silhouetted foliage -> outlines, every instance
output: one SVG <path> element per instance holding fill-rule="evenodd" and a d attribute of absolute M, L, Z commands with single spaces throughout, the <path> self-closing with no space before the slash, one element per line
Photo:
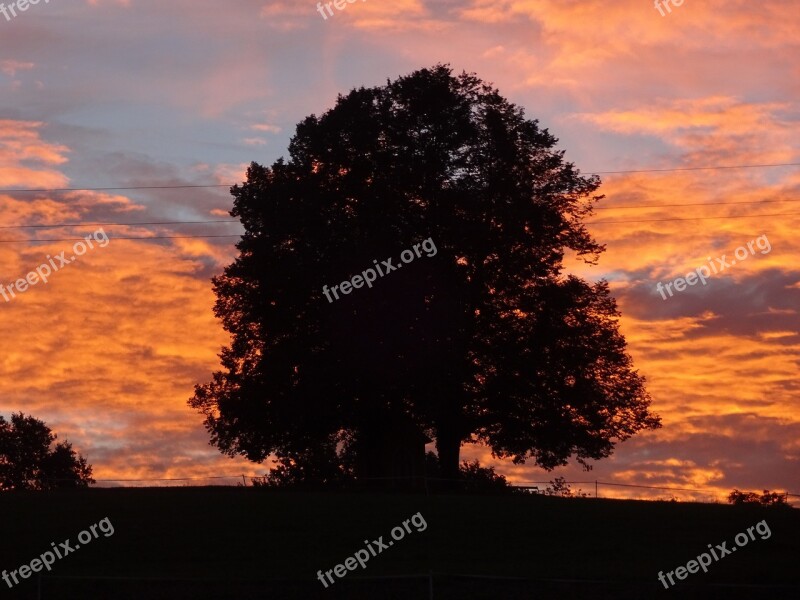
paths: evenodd
<path fill-rule="evenodd" d="M 565 497 L 589 497 L 589 494 L 579 489 L 578 492 L 573 492 L 571 486 L 564 477 L 556 477 L 555 479 L 550 481 L 550 485 L 546 487 L 543 491 L 545 495 Z"/>
<path fill-rule="evenodd" d="M 510 492 L 521 491 L 509 484 L 505 476 L 496 473 L 494 467 L 481 467 L 478 460 L 471 461 L 473 462 L 462 461 L 460 469 L 461 478 L 465 483 L 465 490 L 488 491 L 506 491 Z"/>
<path fill-rule="evenodd" d="M 425 458 L 425 473 L 428 478 L 440 478 L 441 474 L 438 457 L 433 451 L 427 451 Z"/>
<path fill-rule="evenodd" d="M 788 496 L 784 492 L 783 494 L 766 490 L 760 495 L 754 492 L 745 492 L 735 489 L 728 495 L 728 503 L 735 505 L 758 505 L 766 507 L 775 506 L 783 506 L 788 507 Z"/>
<path fill-rule="evenodd" d="M 278 466 L 273 468 L 264 477 L 252 478 L 251 483 L 255 487 L 303 489 L 340 488 L 356 488 L 359 482 L 354 476 L 351 468 L 340 463 L 326 462 L 333 452 L 326 452 L 321 458 L 317 458 L 316 452 L 311 451 L 292 459 L 286 457 L 274 461 Z M 482 467 L 478 460 L 462 462 L 459 469 L 458 485 L 452 489 L 466 491 L 497 491 L 516 492 L 522 491 L 511 485 L 504 476 L 496 473 L 494 467 Z M 441 488 L 440 471 L 437 455 L 429 451 L 426 455 L 426 476 L 429 482 L 419 481 L 406 482 L 408 487 L 420 488 L 420 484 L 435 490 Z"/>
<path fill-rule="evenodd" d="M 91 478 L 92 468 L 83 457 L 77 455 L 69 441 L 52 444 L 58 438 L 44 422 L 31 416 L 26 416 L 22 413 L 13 413 L 9 422 L 0 415 L 0 491 L 13 490 L 50 490 L 60 488 L 86 487 L 95 481 Z"/>
<path fill-rule="evenodd" d="M 215 313 L 232 338 L 210 383 L 197 386 L 189 405 L 203 413 L 212 443 L 224 453 L 263 462 L 272 452 L 283 462 L 275 477 L 301 477 L 335 465 L 352 464 L 357 477 L 420 477 L 425 468 L 424 443 L 435 438 L 442 478 L 458 478 L 460 445 L 465 442 L 486 443 L 496 455 L 521 463 L 531 458 L 547 470 L 566 463 L 572 455 L 588 469 L 587 460 L 608 457 L 617 443 L 641 430 L 660 427 L 659 418 L 649 412 L 650 399 L 632 363 L 618 329 L 619 314 L 606 282 L 592 284 L 561 272 L 566 251 L 593 264 L 604 248 L 592 239 L 582 222 L 591 212 L 600 178 L 583 176 L 554 149 L 557 139 L 472 74 L 453 76 L 449 67 L 438 65 L 374 88 L 360 88 L 338 98 L 335 108 L 300 123 L 289 147 L 290 161 L 278 160 L 270 168 L 251 163 L 245 184 L 233 186 L 234 215 L 245 227 L 236 260 L 214 279 Z M 336 284 L 430 237 L 438 250 L 330 303 L 321 287 Z M 303 456 L 320 466 L 298 467 Z M 349 443 L 329 443 L 344 432 Z"/>
<path fill-rule="evenodd" d="M 352 466 L 337 459 L 338 455 L 335 449 L 336 439 L 334 438 L 325 443 L 290 456 L 283 456 L 274 461 L 277 466 L 272 468 L 264 478 L 256 478 L 251 480 L 255 487 L 288 488 L 323 488 L 352 486 L 355 481 Z M 343 453 L 346 458 L 349 453 Z"/>

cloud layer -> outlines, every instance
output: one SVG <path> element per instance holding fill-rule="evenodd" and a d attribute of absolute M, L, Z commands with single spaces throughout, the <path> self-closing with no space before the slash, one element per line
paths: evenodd
<path fill-rule="evenodd" d="M 645 375 L 664 428 L 623 443 L 613 457 L 587 475 L 570 466 L 555 474 L 633 484 L 709 488 L 704 497 L 740 488 L 800 490 L 798 387 L 800 270 L 797 266 L 800 172 L 796 166 L 693 170 L 704 167 L 800 163 L 800 68 L 797 63 L 800 17 L 792 0 L 687 2 L 663 18 L 648 1 L 596 3 L 573 0 L 357 1 L 324 20 L 313 2 L 246 0 L 225 5 L 209 0 L 94 0 L 36 5 L 8 22 L 0 16 L 0 189 L 220 185 L 210 188 L 0 193 L 0 283 L 9 284 L 73 243 L 31 241 L 82 237 L 97 227 L 18 228 L 22 225 L 226 220 L 231 201 L 224 185 L 240 181 L 248 161 L 270 163 L 283 154 L 297 122 L 332 106 L 337 94 L 442 61 L 479 74 L 559 137 L 568 158 L 584 171 L 687 170 L 603 174 L 602 200 L 589 228 L 607 250 L 595 268 L 570 259 L 568 269 L 590 279 L 609 278 L 623 314 L 621 325 L 638 369 Z M 22 410 L 43 418 L 91 459 L 97 478 L 184 477 L 263 471 L 262 467 L 222 457 L 209 446 L 199 417 L 185 406 L 193 385 L 207 379 L 227 338 L 214 318 L 209 279 L 234 257 L 233 238 L 188 238 L 142 242 L 112 238 L 236 234 L 238 225 L 204 223 L 182 225 L 106 226 L 112 240 L 0 307 L 4 343 L 0 368 L 0 413 Z M 754 255 L 664 301 L 655 284 L 676 279 L 764 234 L 772 250 Z M 553 478 L 535 467 L 499 464 L 517 482 Z M 492 462 L 487 450 L 468 446 L 463 454 Z M 630 495 L 635 488 L 612 488 L 604 495 Z M 668 492 L 638 490 L 640 495 L 668 497 Z"/>

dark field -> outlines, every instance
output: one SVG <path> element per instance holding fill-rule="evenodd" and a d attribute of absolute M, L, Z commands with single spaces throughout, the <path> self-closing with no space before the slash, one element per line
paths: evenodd
<path fill-rule="evenodd" d="M 573 499 L 533 496 L 273 492 L 251 488 L 164 488 L 160 489 L 97 489 L 71 493 L 0 495 L 0 570 L 13 571 L 51 548 L 51 542 L 76 541 L 78 533 L 108 516 L 115 534 L 98 538 L 55 563 L 50 573 L 38 580 L 36 573 L 12 589 L 0 580 L 0 598 L 82 599 L 200 599 L 217 600 L 259 598 L 400 599 L 599 599 L 702 598 L 790 600 L 800 598 L 800 511 L 683 503 Z M 657 578 L 658 571 L 672 571 L 722 541 L 733 547 L 735 535 L 765 519 L 773 535 L 764 541 L 758 533 L 743 547 L 666 591 Z M 328 570 L 366 546 L 363 540 L 391 539 L 390 530 L 420 511 L 428 529 L 405 534 L 404 538 L 325 589 L 315 573 Z"/>

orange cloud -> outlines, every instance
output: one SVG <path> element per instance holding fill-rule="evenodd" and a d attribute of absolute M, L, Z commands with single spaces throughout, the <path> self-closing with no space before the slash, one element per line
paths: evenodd
<path fill-rule="evenodd" d="M 115 236 L 149 236 L 150 230 L 132 226 L 106 226 L 111 240 L 106 247 L 96 247 L 51 274 L 46 284 L 41 281 L 7 301 L 0 298 L 0 313 L 4 334 L 4 359 L 0 365 L 0 414 L 22 410 L 46 421 L 62 439 L 69 438 L 95 467 L 95 478 L 196 476 L 262 471 L 243 460 L 226 459 L 208 445 L 200 417 L 185 406 L 194 384 L 207 378 L 218 363 L 216 353 L 228 340 L 211 312 L 214 299 L 203 265 L 210 260 L 216 266 L 231 259 L 231 246 L 212 246 L 204 239 L 149 242 L 114 240 Z M 22 198 L 0 194 L 0 223 L 5 227 L 27 224 L 54 224 L 98 220 L 94 215 L 102 214 L 106 220 L 124 221 L 146 208 L 126 197 L 92 192 L 75 192 L 52 195 L 40 194 Z M 2 238 L 22 243 L 0 243 L 0 285 L 12 283 L 62 251 L 70 258 L 74 244 L 69 241 L 31 243 L 29 239 L 79 239 L 98 228 L 61 227 L 31 234 L 31 230 L 5 229 Z M 15 182 L 24 186 L 39 186 L 52 180 L 66 184 L 64 176 L 48 170 L 46 165 L 59 163 L 67 148 L 43 142 L 34 133 L 40 124 L 5 121 L 0 124 L 0 148 L 17 147 L 19 156 L 34 164 L 27 177 Z"/>

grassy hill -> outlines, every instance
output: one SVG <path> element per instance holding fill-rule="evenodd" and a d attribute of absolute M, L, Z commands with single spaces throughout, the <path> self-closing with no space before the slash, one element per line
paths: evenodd
<path fill-rule="evenodd" d="M 250 488 L 170 488 L 166 489 L 103 489 L 47 494 L 0 494 L 0 570 L 13 571 L 68 539 L 74 547 L 79 533 L 107 517 L 115 530 L 107 538 L 104 533 L 54 563 L 40 580 L 37 573 L 10 589 L 0 580 L 0 598 L 153 599 L 346 598 L 417 599 L 494 598 L 557 599 L 745 598 L 800 599 L 800 511 L 685 503 L 571 499 L 536 496 L 276 492 Z M 732 548 L 735 535 L 765 519 L 772 536 L 763 540 L 758 532 L 742 547 L 667 590 L 657 579 L 658 571 L 672 571 L 723 541 Z M 334 568 L 381 535 L 388 547 L 342 578 L 325 588 L 316 575 Z M 419 512 L 427 527 L 418 532 L 419 516 L 395 542 L 389 532 Z"/>

